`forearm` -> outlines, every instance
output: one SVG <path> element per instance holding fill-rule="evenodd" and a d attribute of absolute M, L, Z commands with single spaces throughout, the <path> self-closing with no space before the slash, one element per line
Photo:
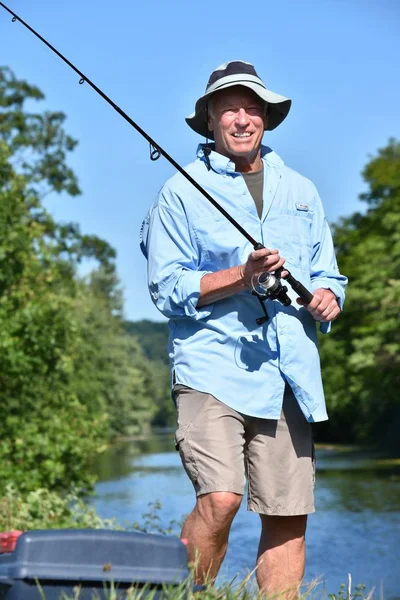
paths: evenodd
<path fill-rule="evenodd" d="M 197 307 L 199 307 L 210 304 L 223 299 L 241 291 L 247 289 L 243 274 L 243 265 L 239 265 L 231 268 L 207 274 L 201 279 L 200 286 L 200 296 L 197 303 Z"/>
<path fill-rule="evenodd" d="M 277 249 L 270 250 L 266 248 L 251 252 L 245 264 L 218 271 L 214 273 L 208 273 L 201 278 L 200 285 L 200 295 L 197 304 L 197 308 L 210 304 L 252 287 L 252 282 L 254 277 L 258 277 L 263 272 L 272 272 L 282 267 L 285 261 L 284 257 L 279 257 L 279 253 Z"/>

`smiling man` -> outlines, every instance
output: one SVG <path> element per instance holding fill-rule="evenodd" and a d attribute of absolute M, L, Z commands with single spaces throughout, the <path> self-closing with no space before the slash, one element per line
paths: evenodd
<path fill-rule="evenodd" d="M 221 91 L 209 99 L 208 106 L 208 125 L 210 132 L 214 133 L 215 149 L 220 154 L 234 158 L 237 171 L 243 173 L 260 171 L 262 167 L 260 148 L 265 126 L 267 121 L 266 106 L 254 92 L 244 87 L 235 86 Z"/>
<path fill-rule="evenodd" d="M 347 279 L 338 272 L 331 235 L 317 191 L 311 182 L 283 164 L 282 158 L 261 142 L 265 131 L 275 129 L 287 117 L 292 101 L 267 89 L 251 64 L 236 60 L 219 66 L 211 75 L 204 95 L 196 102 L 195 112 L 186 119 L 191 129 L 214 142 L 199 145 L 196 160 L 185 168 L 265 249 L 254 251 L 248 241 L 180 174 L 174 175 L 163 187 L 144 222 L 141 233 L 141 248 L 148 261 L 148 286 L 154 304 L 170 321 L 170 354 L 173 394 L 177 408 L 176 447 L 196 493 L 196 503 L 181 532 L 188 541 L 189 559 L 196 564 L 197 582 L 215 579 L 226 552 L 230 527 L 243 498 L 246 476 L 248 481 L 248 509 L 260 515 L 261 533 L 258 549 L 256 577 L 262 592 L 290 600 L 297 597 L 304 573 L 306 516 L 314 511 L 314 456 L 311 422 L 327 420 L 316 337 L 316 321 L 325 334 L 342 309 Z M 284 306 L 276 300 L 267 300 L 269 320 L 261 325 L 256 322 L 261 307 L 251 292 L 262 273 L 276 271 L 285 265 L 315 295 L 308 307 L 289 289 L 292 305 Z"/>

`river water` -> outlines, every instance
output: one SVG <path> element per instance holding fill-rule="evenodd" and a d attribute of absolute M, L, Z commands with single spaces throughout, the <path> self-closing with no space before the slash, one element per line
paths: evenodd
<path fill-rule="evenodd" d="M 344 449 L 317 449 L 316 513 L 309 517 L 307 533 L 307 564 L 305 582 L 320 579 L 313 598 L 326 598 L 329 593 L 337 593 L 341 583 L 345 583 L 350 572 L 353 585 L 365 584 L 367 591 L 375 587 L 374 600 L 400 600 L 400 468 L 359 451 Z M 160 501 L 161 509 L 156 512 L 161 521 L 150 518 L 151 523 L 159 523 L 164 530 L 171 525 L 178 532 L 178 526 L 170 523 L 189 513 L 194 503 L 193 490 L 181 466 L 179 455 L 174 449 L 172 435 L 151 436 L 148 440 L 126 443 L 113 447 L 102 456 L 96 467 L 99 480 L 93 502 L 99 514 L 106 518 L 115 518 L 120 524 L 128 526 L 135 522 L 144 523 L 144 514 L 155 509 L 148 504 Z M 247 512 L 244 501 L 232 526 L 228 551 L 217 582 L 229 581 L 237 575 L 242 579 L 254 566 L 260 529 L 258 515 Z"/>

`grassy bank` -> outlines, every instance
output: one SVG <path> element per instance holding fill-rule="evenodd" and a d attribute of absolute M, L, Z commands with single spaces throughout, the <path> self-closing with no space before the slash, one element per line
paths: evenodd
<path fill-rule="evenodd" d="M 0 501 L 0 531 L 77 528 L 110 529 L 122 529 L 114 519 L 103 519 L 76 494 L 59 495 L 46 489 L 40 489 L 22 496 L 11 484 Z M 207 585 L 203 591 L 192 593 L 193 584 L 190 579 L 175 587 L 164 587 L 162 593 L 163 600 L 187 600 L 191 598 L 202 600 L 245 600 L 267 598 L 257 592 L 254 573 L 250 573 L 241 581 L 237 579 L 218 587 Z M 314 581 L 303 586 L 300 600 L 380 600 L 384 600 L 382 594 L 372 591 L 365 592 L 363 585 L 353 586 L 350 577 L 339 590 L 329 593 L 324 591 L 320 582 Z M 160 526 L 161 503 L 155 502 L 150 504 L 140 523 L 132 523 L 127 529 L 150 533 L 173 534 L 178 535 L 181 525 L 173 520 L 166 529 Z M 152 599 L 158 590 L 147 588 L 136 589 L 133 587 L 125 592 L 124 600 Z M 121 593 L 116 586 L 108 585 L 103 597 L 94 592 L 91 600 L 121 600 Z M 59 600 L 80 600 L 82 593 L 78 585 L 71 596 L 63 595 Z M 37 582 L 42 600 L 46 600 L 46 593 Z"/>
<path fill-rule="evenodd" d="M 267 596 L 258 592 L 251 574 L 241 582 L 233 582 L 217 587 L 207 584 L 202 591 L 193 592 L 192 580 L 188 580 L 175 587 L 166 586 L 161 589 L 161 600 L 282 600 L 282 595 L 272 595 Z M 352 586 L 351 576 L 349 574 L 347 583 L 341 585 L 339 590 L 335 593 L 328 593 L 322 590 L 319 582 L 315 581 L 304 586 L 297 600 L 385 600 L 380 593 L 374 593 L 374 590 L 366 591 L 363 585 Z M 139 589 L 131 588 L 122 596 L 120 591 L 112 585 L 104 596 L 105 600 L 143 600 L 153 600 L 160 591 L 146 586 Z M 78 587 L 73 596 L 64 596 L 61 600 L 80 600 L 80 591 Z M 100 600 L 99 596 L 96 592 L 91 600 Z M 42 600 L 47 599 L 42 589 Z"/>

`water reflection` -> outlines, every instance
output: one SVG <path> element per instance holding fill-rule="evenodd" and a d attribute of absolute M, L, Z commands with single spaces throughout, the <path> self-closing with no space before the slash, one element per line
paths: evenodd
<path fill-rule="evenodd" d="M 165 453 L 173 450 L 173 434 L 161 434 L 152 436 L 148 438 L 125 442 L 112 446 L 95 460 L 95 471 L 100 481 L 106 481 L 118 479 L 128 475 L 138 467 L 135 461 L 146 455 L 151 454 Z"/>
<path fill-rule="evenodd" d="M 359 452 L 337 451 L 333 450 L 317 450 L 317 476 L 316 499 L 317 513 L 310 516 L 307 535 L 308 551 L 306 581 L 321 577 L 320 589 L 330 593 L 337 592 L 340 584 L 347 580 L 347 573 L 351 572 L 354 584 L 365 583 L 369 589 L 374 586 L 378 591 L 383 584 L 384 598 L 400 598 L 400 562 L 398 549 L 400 540 L 400 467 L 388 465 L 378 457 Z M 148 511 L 148 504 L 157 500 L 162 502 L 161 523 L 166 529 L 172 520 L 179 520 L 192 509 L 195 500 L 192 488 L 182 469 L 178 453 L 174 451 L 172 434 L 121 445 L 111 449 L 100 459 L 97 466 L 100 480 L 96 487 L 95 505 L 101 515 L 108 518 L 113 517 L 125 525 L 142 520 L 142 515 Z M 244 501 L 232 527 L 229 547 L 219 580 L 231 579 L 238 573 L 242 576 L 254 567 L 259 531 L 259 517 L 247 512 Z"/>
<path fill-rule="evenodd" d="M 320 498 L 320 504 L 319 508 L 325 510 L 338 510 L 353 512 L 363 512 L 367 511 L 378 512 L 399 512 L 400 480 L 387 476 L 387 473 L 383 473 L 375 474 L 367 471 L 363 473 L 341 475 L 337 473 L 328 475 L 324 474 L 320 475 L 318 481 L 321 488 L 327 492 Z"/>

